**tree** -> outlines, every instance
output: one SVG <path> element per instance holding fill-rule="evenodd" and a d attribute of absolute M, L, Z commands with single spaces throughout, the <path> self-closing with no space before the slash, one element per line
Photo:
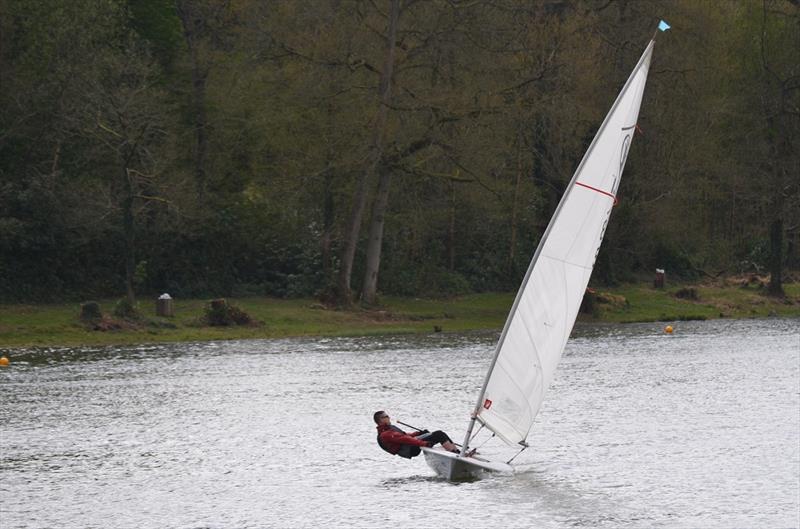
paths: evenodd
<path fill-rule="evenodd" d="M 768 249 L 767 265 L 770 272 L 768 291 L 771 295 L 784 296 L 782 281 L 784 261 L 785 228 L 797 223 L 800 196 L 798 144 L 800 140 L 800 68 L 795 51 L 800 42 L 800 7 L 782 0 L 763 0 L 760 4 L 750 3 L 739 6 L 734 11 L 740 22 L 731 37 L 743 59 L 735 73 L 732 95 L 737 105 L 729 121 L 738 133 L 738 142 L 741 146 L 737 153 L 740 163 L 750 171 L 747 189 L 751 222 L 758 237 L 766 242 Z"/>
<path fill-rule="evenodd" d="M 125 1 L 59 3 L 42 0 L 35 2 L 11 2 L 8 6 L 15 22 L 16 48 L 8 58 L 14 77 L 15 116 L 23 118 L 7 131 L 11 140 L 26 147 L 18 153 L 16 168 L 6 166 L 19 182 L 19 196 L 38 196 L 38 207 L 44 207 L 44 197 L 51 195 L 57 199 L 40 212 L 50 216 L 49 227 L 52 247 L 45 250 L 51 256 L 45 264 L 37 254 L 17 253 L 21 263 L 34 269 L 44 266 L 52 274 L 70 279 L 66 289 L 79 285 L 90 291 L 92 281 L 103 282 L 79 263 L 87 261 L 87 249 L 108 250 L 114 244 L 87 244 L 87 239 L 102 238 L 105 230 L 98 227 L 110 213 L 118 211 L 123 240 L 127 295 L 133 300 L 134 250 L 134 222 L 137 202 L 144 193 L 134 181 L 151 174 L 155 140 L 163 132 L 153 124 L 165 111 L 158 105 L 156 72 L 146 48 L 127 25 L 129 19 Z M 31 212 L 19 211 L 23 225 L 37 222 Z M 37 193 L 29 184 L 35 181 L 44 184 Z M 147 125 L 140 125 L 143 114 L 148 116 Z"/>
<path fill-rule="evenodd" d="M 166 136 L 164 94 L 158 86 L 153 60 L 146 48 L 134 35 L 128 34 L 119 47 L 103 50 L 95 56 L 94 68 L 83 75 L 74 87 L 83 94 L 84 103 L 72 119 L 71 133 L 87 143 L 87 149 L 96 165 L 96 177 L 109 186 L 113 208 L 119 210 L 122 229 L 126 296 L 131 304 L 135 304 L 134 277 L 136 270 L 136 224 L 140 205 L 154 201 L 166 202 L 158 193 L 158 178 L 161 164 L 160 149 Z"/>
<path fill-rule="evenodd" d="M 206 2 L 196 2 L 188 0 L 177 0 L 176 5 L 178 16 L 181 22 L 184 36 L 189 53 L 191 78 L 190 106 L 194 137 L 193 165 L 195 182 L 201 194 L 205 192 L 206 180 L 206 162 L 208 146 L 208 120 L 206 106 L 206 88 L 210 65 L 206 52 L 209 36 L 209 21 L 214 12 L 225 8 L 226 2 L 217 3 L 213 7 Z"/>
<path fill-rule="evenodd" d="M 489 2 L 334 0 L 303 2 L 144 0 L 0 0 L 0 250 L 0 292 L 3 299 L 110 295 L 147 261 L 147 282 L 138 288 L 188 295 L 263 294 L 289 296 L 318 294 L 329 302 L 337 289 L 347 303 L 358 289 L 365 303 L 374 303 L 378 292 L 415 295 L 514 289 L 570 177 L 663 10 L 663 2 L 648 0 L 610 2 L 493 0 Z M 593 281 L 624 279 L 654 267 L 668 267 L 671 275 L 772 268 L 775 283 L 796 254 L 798 228 L 797 151 L 797 5 L 786 0 L 705 3 L 677 0 L 669 5 L 675 32 L 659 37 L 632 152 Z M 121 256 L 126 266 L 108 266 L 107 255 Z"/>
<path fill-rule="evenodd" d="M 785 296 L 782 284 L 783 265 L 784 223 L 787 213 L 786 205 L 794 203 L 800 194 L 800 184 L 797 179 L 800 169 L 797 147 L 800 140 L 800 65 L 795 54 L 785 48 L 783 43 L 787 41 L 800 45 L 800 5 L 764 1 L 762 2 L 759 46 L 760 56 L 760 79 L 763 90 L 761 101 L 765 124 L 764 140 L 767 145 L 767 155 L 768 172 L 771 182 L 771 199 L 769 204 L 772 216 L 769 228 L 770 252 L 769 267 L 770 273 L 769 294 L 776 296 Z"/>
<path fill-rule="evenodd" d="M 384 140 L 387 118 L 392 96 L 392 79 L 395 62 L 395 57 L 397 30 L 400 13 L 400 0 L 391 0 L 390 9 L 387 20 L 385 55 L 378 85 L 379 100 L 372 128 L 372 136 L 367 158 L 356 188 L 350 218 L 345 233 L 345 238 L 342 250 L 338 286 L 339 301 L 347 305 L 351 303 L 351 279 L 356 247 L 360 233 L 362 218 L 366 203 L 368 186 L 380 164 L 383 154 Z M 388 182 L 383 180 L 384 193 L 388 192 Z"/>

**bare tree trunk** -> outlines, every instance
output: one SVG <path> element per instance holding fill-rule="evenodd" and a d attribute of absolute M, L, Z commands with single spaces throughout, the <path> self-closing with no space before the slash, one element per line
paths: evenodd
<path fill-rule="evenodd" d="M 353 207 L 345 235 L 345 239 L 342 251 L 337 290 L 337 295 L 341 304 L 349 305 L 352 303 L 351 282 L 352 271 L 355 252 L 357 242 L 360 231 L 361 221 L 366 200 L 366 187 L 372 171 L 368 169 L 361 176 L 354 200 Z"/>
<path fill-rule="evenodd" d="M 788 95 L 785 80 L 771 67 L 766 45 L 767 35 L 766 23 L 767 19 L 767 5 L 765 1 L 762 5 L 762 22 L 760 44 L 763 93 L 761 100 L 766 120 L 767 141 L 770 147 L 771 154 L 769 164 L 771 168 L 772 192 L 771 209 L 774 215 L 770 228 L 770 255 L 769 266 L 771 276 L 768 291 L 769 295 L 784 297 L 785 293 L 782 286 L 783 251 L 783 217 L 785 184 L 790 173 L 786 164 L 793 159 L 790 130 L 787 121 L 793 113 L 787 107 Z"/>
<path fill-rule="evenodd" d="M 198 11 L 197 7 L 192 5 L 191 0 L 178 0 L 177 5 L 177 12 L 181 21 L 187 46 L 190 53 L 192 90 L 191 105 L 195 140 L 194 169 L 195 183 L 202 197 L 205 191 L 206 179 L 205 169 L 207 149 L 207 116 L 205 102 L 208 70 L 201 62 L 198 49 L 199 45 L 198 41 L 203 23 L 202 16 Z"/>
<path fill-rule="evenodd" d="M 771 209 L 774 216 L 770 225 L 770 250 L 769 267 L 771 276 L 768 288 L 768 295 L 784 297 L 785 293 L 782 286 L 783 258 L 783 218 L 785 203 L 784 194 L 789 171 L 784 169 L 787 160 L 792 160 L 791 147 L 787 139 L 788 135 L 784 127 L 784 121 L 779 117 L 776 119 L 768 118 L 769 131 L 777 131 L 777 134 L 771 134 L 769 140 L 772 145 L 773 157 L 770 163 L 773 181 L 773 197 L 771 201 Z"/>
<path fill-rule="evenodd" d="M 453 272 L 455 268 L 455 247 L 456 243 L 455 238 L 456 210 L 456 201 L 455 184 L 450 181 L 451 201 L 449 225 L 448 250 L 448 267 L 449 271 Z"/>
<path fill-rule="evenodd" d="M 374 205 L 367 248 L 365 277 L 362 292 L 362 301 L 368 305 L 374 305 L 377 297 L 377 284 L 382 244 L 382 239 L 392 174 L 390 170 L 384 170 L 380 177 Z"/>
<path fill-rule="evenodd" d="M 193 94 L 195 145 L 195 163 L 194 171 L 197 187 L 202 197 L 205 193 L 206 183 L 206 173 L 205 168 L 206 164 L 207 142 L 207 117 L 205 104 L 206 84 L 207 72 L 201 71 L 197 65 L 196 60 L 193 60 L 192 74 Z"/>
<path fill-rule="evenodd" d="M 332 244 L 334 223 L 335 214 L 332 188 L 333 184 L 333 171 L 329 169 L 324 175 L 323 198 L 323 230 L 320 243 L 323 273 L 327 281 L 331 280 L 332 263 L 331 248 Z"/>
<path fill-rule="evenodd" d="M 516 179 L 514 189 L 511 222 L 510 247 L 508 261 L 509 268 L 513 267 L 515 255 L 517 234 L 517 225 L 518 205 L 519 195 L 523 169 L 522 164 L 522 149 L 523 145 L 522 136 L 520 132 L 518 139 L 519 143 L 518 145 L 517 168 Z"/>
<path fill-rule="evenodd" d="M 387 53 L 379 84 L 380 103 L 373 130 L 372 142 L 366 167 L 359 180 L 355 195 L 353 207 L 345 237 L 345 241 L 342 253 L 338 287 L 338 296 L 341 303 L 348 304 L 352 303 L 351 280 L 354 257 L 360 231 L 363 212 L 365 208 L 368 185 L 381 162 L 383 147 L 383 139 L 388 111 L 388 105 L 391 99 L 391 83 L 395 58 L 395 45 L 399 15 L 399 0 L 392 0 L 388 24 Z"/>
<path fill-rule="evenodd" d="M 126 296 L 132 307 L 135 303 L 135 296 L 133 284 L 135 269 L 135 250 L 134 217 L 133 209 L 134 201 L 134 192 L 133 187 L 126 163 L 122 168 L 123 188 L 125 194 L 122 203 L 123 227 Z"/>
<path fill-rule="evenodd" d="M 782 219 L 779 218 L 773 221 L 770 226 L 770 281 L 768 287 L 768 293 L 773 296 L 778 296 L 783 297 L 785 294 L 782 285 L 782 276 L 783 254 L 782 250 L 783 238 L 783 226 Z"/>
<path fill-rule="evenodd" d="M 332 288 L 335 284 L 333 247 L 336 219 L 336 213 L 335 209 L 337 205 L 334 200 L 334 179 L 337 173 L 334 168 L 336 157 L 336 148 L 329 138 L 327 145 L 326 154 L 326 161 L 327 167 L 323 174 L 322 219 L 323 225 L 320 240 L 322 271 L 325 283 L 325 287 L 321 297 L 324 302 L 331 302 L 334 295 Z M 333 102 L 329 101 L 326 107 L 327 128 L 331 131 L 335 130 L 335 114 Z M 329 90 L 333 93 L 337 88 L 332 75 L 328 79 Z"/>

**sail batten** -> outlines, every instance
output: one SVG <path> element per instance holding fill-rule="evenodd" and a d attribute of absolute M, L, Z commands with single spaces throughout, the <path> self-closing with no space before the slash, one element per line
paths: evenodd
<path fill-rule="evenodd" d="M 509 444 L 524 444 L 547 389 L 551 382 L 576 318 L 610 215 L 636 124 L 654 43 L 651 41 L 624 85 L 577 168 L 535 252 L 498 342 L 493 359 L 477 401 L 465 442 L 466 449 L 474 421 L 478 421 Z"/>

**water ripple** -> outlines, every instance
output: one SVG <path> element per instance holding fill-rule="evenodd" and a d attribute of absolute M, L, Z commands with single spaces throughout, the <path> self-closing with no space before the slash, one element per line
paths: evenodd
<path fill-rule="evenodd" d="M 663 323 L 626 325 L 578 325 L 529 439 L 531 447 L 516 459 L 517 473 L 455 484 L 438 479 L 420 459 L 409 461 L 388 456 L 375 445 L 371 413 L 380 408 L 411 424 L 462 435 L 498 333 L 329 339 L 265 340 L 169 345 L 12 351 L 12 367 L 0 371 L 0 439 L 0 517 L 3 529 L 38 527 L 224 528 L 233 527 L 370 527 L 403 524 L 449 527 L 800 527 L 800 332 L 797 320 L 772 320 L 676 322 L 674 335 L 663 334 Z M 504 448 L 488 443 L 485 454 L 504 456 Z"/>

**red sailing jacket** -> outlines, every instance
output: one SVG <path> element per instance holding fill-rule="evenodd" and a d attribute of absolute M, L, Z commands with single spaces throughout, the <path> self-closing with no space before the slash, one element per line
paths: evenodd
<path fill-rule="evenodd" d="M 421 440 L 415 438 L 423 432 L 405 433 L 397 427 L 393 425 L 377 425 L 378 435 L 377 437 L 378 443 L 383 449 L 393 454 L 397 454 L 403 445 L 409 445 L 423 447 L 429 446 L 428 442 Z"/>

